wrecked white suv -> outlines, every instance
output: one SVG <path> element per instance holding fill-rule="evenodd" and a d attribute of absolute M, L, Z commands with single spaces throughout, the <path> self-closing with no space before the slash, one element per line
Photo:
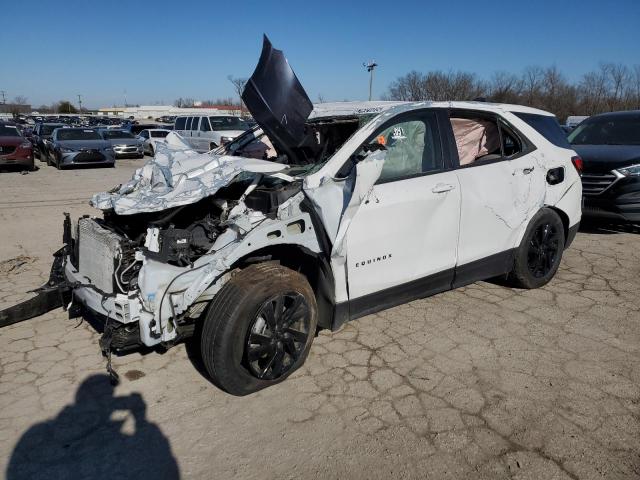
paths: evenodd
<path fill-rule="evenodd" d="M 88 314 L 105 321 L 101 345 L 105 353 L 143 347 L 167 347 L 194 335 L 199 337 L 203 362 L 214 383 L 231 394 L 245 395 L 283 380 L 304 363 L 318 328 L 335 330 L 348 321 L 379 310 L 484 279 L 500 277 L 516 287 L 533 288 L 544 285 L 556 274 L 563 252 L 575 236 L 581 216 L 581 189 L 574 151 L 565 148 L 561 130 L 552 114 L 526 107 L 472 102 L 323 104 L 314 109 L 282 55 L 265 40 L 262 56 L 243 96 L 259 126 L 213 154 L 198 154 L 182 145 L 176 135 L 127 184 L 93 197 L 92 204 L 103 211 L 102 218 L 80 218 L 74 227 L 66 216 L 64 247 L 57 255 L 50 284 L 41 290 L 38 302 L 6 310 L 0 320 L 9 324 L 64 302 L 73 314 Z"/>

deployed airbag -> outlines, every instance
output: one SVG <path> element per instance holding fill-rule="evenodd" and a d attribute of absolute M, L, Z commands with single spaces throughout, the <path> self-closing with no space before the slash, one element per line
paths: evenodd
<path fill-rule="evenodd" d="M 495 123 L 487 120 L 480 119 L 450 118 L 458 152 L 460 165 L 466 165 L 471 163 L 481 157 L 492 153 L 500 148 L 499 134 Z"/>

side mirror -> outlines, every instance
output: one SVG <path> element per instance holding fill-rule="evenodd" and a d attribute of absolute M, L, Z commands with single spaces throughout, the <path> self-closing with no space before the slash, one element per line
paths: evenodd
<path fill-rule="evenodd" d="M 387 150 L 385 143 L 384 137 L 378 137 L 374 142 L 364 145 L 363 148 L 362 148 L 364 152 L 369 152 L 382 151 Z"/>

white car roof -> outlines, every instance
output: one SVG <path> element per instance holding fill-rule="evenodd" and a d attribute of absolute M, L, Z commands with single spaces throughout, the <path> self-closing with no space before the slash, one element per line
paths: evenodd
<path fill-rule="evenodd" d="M 313 110 L 309 116 L 309 120 L 326 117 L 355 116 L 369 114 L 376 114 L 397 106 L 409 104 L 409 102 L 395 101 L 354 101 L 350 102 L 332 102 L 315 104 Z"/>
<path fill-rule="evenodd" d="M 429 101 L 415 102 L 393 101 L 365 101 L 361 102 L 334 102 L 315 104 L 314 108 L 309 117 L 310 120 L 327 117 L 352 116 L 356 116 L 370 114 L 377 114 L 394 109 L 400 111 L 429 107 L 434 108 L 446 108 L 467 109 L 492 112 L 508 112 L 527 113 L 548 116 L 553 116 L 553 114 L 542 110 L 521 105 L 507 104 L 473 101 L 445 101 L 433 102 Z"/>

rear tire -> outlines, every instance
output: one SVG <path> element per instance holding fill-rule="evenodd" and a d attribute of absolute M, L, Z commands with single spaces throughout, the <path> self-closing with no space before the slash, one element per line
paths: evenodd
<path fill-rule="evenodd" d="M 516 251 L 513 269 L 507 277 L 507 281 L 511 286 L 528 289 L 538 288 L 546 284 L 555 276 L 560 264 L 565 243 L 564 226 L 560 217 L 556 212 L 548 208 L 543 208 L 531 220 L 520 245 Z"/>
<path fill-rule="evenodd" d="M 283 381 L 303 364 L 309 352 L 317 328 L 317 308 L 314 293 L 306 278 L 299 273 L 274 263 L 264 263 L 249 266 L 232 277 L 211 302 L 203 326 L 201 338 L 202 359 L 206 369 L 214 384 L 231 394 L 241 396 L 249 394 Z"/>

